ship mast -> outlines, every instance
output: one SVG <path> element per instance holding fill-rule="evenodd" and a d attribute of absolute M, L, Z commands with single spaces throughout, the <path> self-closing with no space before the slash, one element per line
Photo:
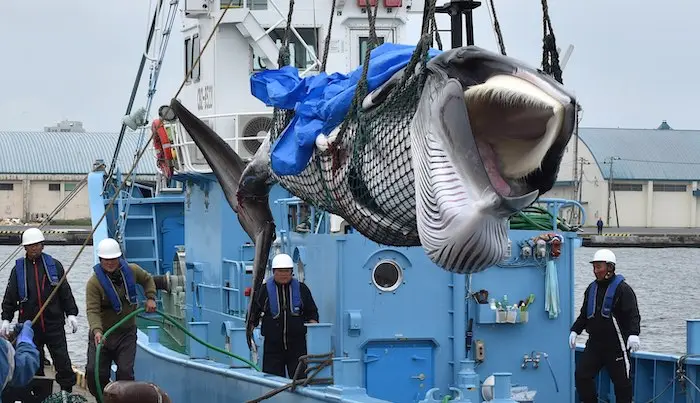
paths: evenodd
<path fill-rule="evenodd" d="M 451 18 L 451 48 L 457 48 L 463 46 L 463 38 L 461 24 L 463 14 L 465 17 L 465 24 L 467 39 L 467 45 L 474 45 L 473 10 L 477 8 L 481 5 L 481 1 L 465 0 L 450 0 L 449 2 L 435 8 L 435 13 L 440 13 L 449 14 Z"/>

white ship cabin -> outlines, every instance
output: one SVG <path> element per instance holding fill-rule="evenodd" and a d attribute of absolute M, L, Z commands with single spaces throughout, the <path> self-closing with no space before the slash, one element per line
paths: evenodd
<path fill-rule="evenodd" d="M 225 13 L 218 28 L 178 98 L 227 141 L 242 158 L 250 158 L 255 153 L 271 124 L 272 110 L 250 94 L 250 75 L 268 68 L 277 69 L 278 50 L 282 46 L 290 5 L 288 0 L 181 0 L 180 8 L 184 7 L 182 31 L 184 36 L 185 56 L 183 72 L 189 71 L 221 15 Z M 366 1 L 373 7 L 379 2 L 375 28 L 380 43 L 389 42 L 404 43 L 409 18 L 416 20 L 411 29 L 420 29 L 424 2 L 420 0 L 335 0 L 335 8 L 332 0 L 294 0 L 289 42 L 290 58 L 302 76 L 319 73 L 321 67 L 326 38 L 330 34 L 326 72 L 330 74 L 334 72 L 348 72 L 362 65 L 369 35 L 369 25 L 366 10 Z M 178 156 L 175 168 L 181 172 L 207 173 L 211 171 L 201 153 L 181 127 L 173 127 Z M 333 20 L 329 30 L 329 18 L 334 7 Z"/>
<path fill-rule="evenodd" d="M 184 0 L 183 28 L 185 55 L 183 71 L 188 72 L 223 11 L 227 12 L 180 95 L 180 100 L 230 143 L 243 159 L 251 157 L 257 149 L 271 121 L 272 110 L 250 94 L 250 75 L 268 68 L 277 68 L 278 50 L 282 45 L 289 9 L 289 0 Z M 329 21 L 333 0 L 296 0 L 294 4 L 289 45 L 291 59 L 302 75 L 317 74 L 320 69 L 325 40 L 329 32 Z M 330 74 L 337 71 L 345 73 L 361 65 L 369 36 L 368 23 L 364 0 L 336 0 L 326 71 Z M 418 13 L 410 16 L 418 21 L 416 29 L 420 29 L 423 4 L 411 6 L 411 0 L 369 0 L 371 7 L 380 2 L 375 26 L 379 42 L 405 42 L 404 38 L 410 9 L 416 8 Z M 183 171 L 211 172 L 201 155 L 193 145 L 183 157 Z"/>

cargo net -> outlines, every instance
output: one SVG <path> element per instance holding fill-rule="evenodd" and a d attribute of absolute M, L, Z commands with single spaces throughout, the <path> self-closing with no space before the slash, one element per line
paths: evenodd
<path fill-rule="evenodd" d="M 348 114 L 337 130 L 338 134 L 328 150 L 322 151 L 316 148 L 307 167 L 299 175 L 275 177 L 282 186 L 298 197 L 314 207 L 343 217 L 347 223 L 368 238 L 380 244 L 396 246 L 415 246 L 420 244 L 416 226 L 416 211 L 414 179 L 411 156 L 410 124 L 418 105 L 426 74 L 425 67 L 430 40 L 422 38 L 406 68 L 403 76 L 391 90 L 387 98 L 369 111 L 361 111 L 362 100 L 367 96 L 366 63 Z M 294 111 L 277 109 L 274 113 L 270 137 L 271 143 L 277 140 L 294 115 Z"/>
<path fill-rule="evenodd" d="M 88 401 L 84 396 L 79 395 L 65 392 L 66 391 L 62 391 L 50 395 L 41 402 L 44 403 L 84 403 Z"/>

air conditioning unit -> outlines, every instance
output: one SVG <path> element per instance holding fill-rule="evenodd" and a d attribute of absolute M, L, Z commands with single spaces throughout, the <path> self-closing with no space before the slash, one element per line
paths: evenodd
<path fill-rule="evenodd" d="M 185 0 L 184 4 L 184 8 L 185 16 L 191 18 L 198 18 L 207 15 L 211 12 L 214 5 L 214 0 Z"/>
<path fill-rule="evenodd" d="M 235 150 L 244 161 L 251 159 L 257 151 L 261 144 L 264 137 L 268 135 L 270 129 L 272 124 L 272 113 L 267 114 L 245 115 L 238 116 L 237 123 L 237 134 L 238 138 Z"/>

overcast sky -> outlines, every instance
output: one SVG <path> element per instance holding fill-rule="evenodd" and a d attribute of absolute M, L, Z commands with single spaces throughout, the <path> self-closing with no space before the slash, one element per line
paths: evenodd
<path fill-rule="evenodd" d="M 145 43 L 149 21 L 149 0 L 96 1 L 92 0 L 35 0 L 27 2 L 7 0 L 0 3 L 0 130 L 40 130 L 63 119 L 83 121 L 87 131 L 118 131 Z M 700 74 L 700 24 L 696 24 L 700 11 L 700 3 L 689 0 L 666 0 L 662 2 L 647 0 L 585 1 L 549 0 L 550 13 L 559 47 L 565 50 L 570 43 L 576 47 L 564 73 L 564 84 L 576 93 L 584 109 L 582 126 L 654 128 L 664 119 L 675 129 L 700 129 Z M 540 1 L 494 0 L 508 54 L 536 65 L 540 65 L 542 54 L 542 22 Z M 184 75 L 182 57 L 183 49 L 178 15 L 161 76 L 155 106 L 168 101 L 179 85 Z M 476 45 L 498 51 L 486 6 L 482 5 L 475 13 Z M 415 33 L 408 38 L 408 43 L 415 43 L 420 29 L 420 17 L 409 28 Z M 145 105 L 145 95 L 142 88 L 135 106 Z M 438 21 L 441 29 L 449 29 L 449 21 L 445 18 Z M 449 33 L 443 33 L 442 40 L 449 47 Z"/>

